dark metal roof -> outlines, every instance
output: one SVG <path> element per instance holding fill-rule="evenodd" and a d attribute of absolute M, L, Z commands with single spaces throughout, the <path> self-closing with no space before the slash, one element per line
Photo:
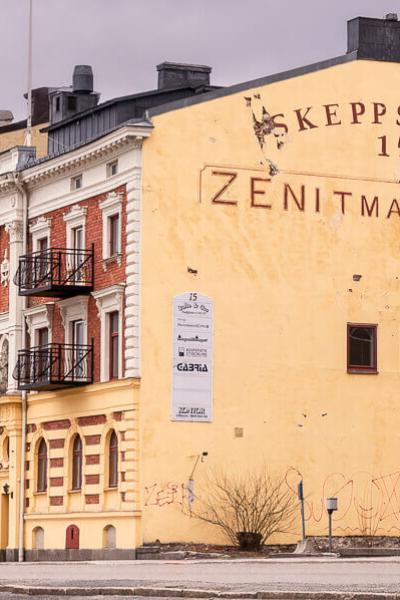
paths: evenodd
<path fill-rule="evenodd" d="M 48 132 L 72 122 L 74 122 L 88 115 L 91 115 L 102 111 L 107 108 L 126 102 L 130 102 L 150 98 L 162 97 L 168 95 L 172 95 L 176 93 L 182 94 L 186 93 L 196 94 L 205 93 L 212 90 L 220 89 L 220 86 L 204 86 L 200 87 L 188 86 L 184 87 L 180 86 L 175 88 L 156 89 L 145 92 L 141 92 L 129 95 L 117 97 L 104 102 L 96 106 L 55 124 L 42 129 L 41 131 Z"/>
<path fill-rule="evenodd" d="M 146 115 L 150 118 L 153 116 L 187 107 L 227 96 L 256 87 L 267 85 L 276 82 L 302 76 L 306 74 L 326 69 L 338 65 L 353 61 L 359 58 L 357 52 L 352 52 L 347 54 L 308 65 L 266 76 L 231 86 L 222 88 L 205 93 L 200 96 L 185 98 L 177 101 L 164 104 L 147 110 Z"/>

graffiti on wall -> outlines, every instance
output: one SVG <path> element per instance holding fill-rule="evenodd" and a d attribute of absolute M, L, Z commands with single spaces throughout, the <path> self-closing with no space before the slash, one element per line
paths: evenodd
<path fill-rule="evenodd" d="M 310 525 L 326 521 L 325 499 L 331 496 L 338 497 L 339 510 L 334 514 L 335 532 L 346 534 L 374 535 L 395 533 L 400 532 L 400 470 L 382 475 L 374 475 L 365 471 L 356 472 L 349 476 L 339 472 L 334 472 L 325 477 L 318 491 L 314 489 L 307 491 L 307 481 L 297 469 L 291 467 L 286 474 L 285 479 L 288 486 L 297 497 L 297 484 L 300 478 L 304 480 L 305 502 L 305 518 Z"/>
<path fill-rule="evenodd" d="M 174 505 L 182 506 L 189 501 L 189 492 L 187 483 L 168 482 L 166 483 L 153 483 L 152 485 L 144 487 L 144 505 L 147 507 L 158 507 L 160 508 L 165 506 Z"/>
<path fill-rule="evenodd" d="M 323 479 L 318 489 L 307 487 L 307 477 L 294 467 L 290 467 L 285 474 L 286 485 L 297 498 L 297 484 L 301 478 L 304 483 L 305 507 L 305 520 L 311 526 L 320 524 L 325 528 L 326 522 L 325 498 L 333 496 L 338 498 L 339 510 L 333 516 L 335 532 L 350 535 L 363 535 L 396 534 L 400 533 L 400 471 L 378 475 L 374 475 L 366 471 L 359 471 L 349 475 L 339 472 L 332 472 Z M 164 483 L 156 482 L 144 488 L 144 505 L 148 507 L 161 508 L 173 506 L 185 512 L 185 508 L 195 499 L 187 482 L 168 481 Z"/>

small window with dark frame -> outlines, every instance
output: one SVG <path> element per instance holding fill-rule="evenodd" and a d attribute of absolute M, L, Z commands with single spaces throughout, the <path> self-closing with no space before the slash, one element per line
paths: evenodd
<path fill-rule="evenodd" d="M 108 224 L 109 258 L 118 254 L 120 250 L 119 237 L 119 214 L 117 213 L 108 217 Z"/>
<path fill-rule="evenodd" d="M 114 430 L 113 430 L 110 436 L 109 441 L 109 478 L 108 484 L 110 488 L 118 487 L 118 439 L 116 434 Z"/>
<path fill-rule="evenodd" d="M 68 110 L 72 111 L 76 111 L 77 107 L 77 100 L 75 96 L 68 96 L 67 99 L 67 106 Z"/>
<path fill-rule="evenodd" d="M 108 317 L 109 321 L 109 352 L 110 350 L 109 359 L 109 379 L 113 379 L 118 378 L 119 366 L 119 315 L 118 311 L 109 313 Z"/>
<path fill-rule="evenodd" d="M 43 492 L 47 491 L 47 446 L 45 440 L 42 438 L 40 441 L 38 448 L 37 463 L 37 492 Z"/>
<path fill-rule="evenodd" d="M 82 442 L 80 436 L 76 435 L 74 439 L 72 453 L 72 490 L 80 490 L 82 486 Z"/>
<path fill-rule="evenodd" d="M 377 373 L 377 325 L 352 324 L 348 324 L 347 329 L 347 345 L 348 349 L 347 356 L 347 370 L 351 373 Z"/>

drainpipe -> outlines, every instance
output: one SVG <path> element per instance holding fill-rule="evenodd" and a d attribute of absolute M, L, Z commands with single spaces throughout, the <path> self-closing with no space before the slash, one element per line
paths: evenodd
<path fill-rule="evenodd" d="M 26 444 L 27 414 L 27 393 L 24 389 L 22 392 L 22 413 L 21 438 L 20 482 L 19 513 L 18 542 L 18 562 L 24 562 L 24 514 L 25 492 L 25 466 Z M 27 249 L 28 212 L 28 194 L 23 184 L 20 180 L 20 175 L 18 172 L 13 174 L 15 185 L 22 197 L 23 205 L 23 228 L 22 253 L 26 255 Z M 23 316 L 22 330 L 22 334 L 21 338 L 22 348 L 26 348 L 26 328 Z M 22 301 L 23 303 L 23 314 L 25 314 L 26 302 L 26 297 L 24 296 Z"/>

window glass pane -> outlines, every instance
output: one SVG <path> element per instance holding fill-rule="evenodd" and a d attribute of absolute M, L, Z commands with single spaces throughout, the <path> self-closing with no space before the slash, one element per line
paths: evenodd
<path fill-rule="evenodd" d="M 72 489 L 76 490 L 81 489 L 82 483 L 82 442 L 80 437 L 76 436 L 74 442 L 73 449 L 72 480 Z"/>
<path fill-rule="evenodd" d="M 371 367 L 375 367 L 375 329 L 366 327 L 350 327 L 349 334 L 349 362 L 350 366 Z"/>
<path fill-rule="evenodd" d="M 109 251 L 111 257 L 119 252 L 119 215 L 117 214 L 109 217 Z"/>
<path fill-rule="evenodd" d="M 109 369 L 109 375 L 110 379 L 114 378 L 118 378 L 119 362 L 119 312 L 114 312 L 109 314 L 109 342 L 110 346 Z"/>
<path fill-rule="evenodd" d="M 39 445 L 38 452 L 38 462 L 37 485 L 37 491 L 47 491 L 47 447 L 44 439 L 42 438 Z"/>
<path fill-rule="evenodd" d="M 118 440 L 115 431 L 113 431 L 110 437 L 109 448 L 109 487 L 117 487 L 118 483 Z"/>

